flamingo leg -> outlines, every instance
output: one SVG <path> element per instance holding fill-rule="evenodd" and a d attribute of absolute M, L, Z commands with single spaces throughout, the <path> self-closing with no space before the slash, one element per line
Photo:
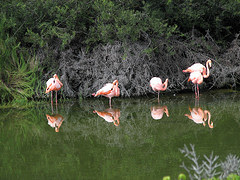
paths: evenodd
<path fill-rule="evenodd" d="M 51 91 L 51 104 L 53 104 L 53 91 Z"/>
<path fill-rule="evenodd" d="M 197 83 L 197 88 L 198 98 L 199 100 L 199 88 Z"/>
<path fill-rule="evenodd" d="M 197 98 L 197 88 L 195 83 L 194 87 L 195 85 L 195 98 Z"/>
<path fill-rule="evenodd" d="M 159 90 L 158 92 L 158 104 L 159 102 Z"/>
<path fill-rule="evenodd" d="M 111 98 L 109 98 L 109 105 L 111 109 Z"/>
<path fill-rule="evenodd" d="M 57 90 L 56 92 L 56 107 L 57 105 Z"/>
<path fill-rule="evenodd" d="M 51 103 L 52 115 L 53 113 L 53 104 Z"/>
<path fill-rule="evenodd" d="M 58 113 L 57 104 L 56 105 L 56 113 Z"/>

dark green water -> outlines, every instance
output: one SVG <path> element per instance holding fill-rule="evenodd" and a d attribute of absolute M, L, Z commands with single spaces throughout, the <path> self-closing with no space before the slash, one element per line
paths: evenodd
<path fill-rule="evenodd" d="M 30 109 L 0 109 L 0 179 L 123 179 L 162 179 L 164 175 L 169 175 L 175 179 L 179 173 L 188 173 L 180 166 L 186 159 L 178 150 L 185 145 L 194 144 L 198 155 L 210 155 L 212 151 L 219 156 L 219 160 L 224 160 L 229 153 L 240 156 L 240 113 L 239 93 L 206 92 L 201 94 L 199 102 L 195 102 L 194 94 L 161 95 L 159 105 L 157 101 L 157 96 L 131 99 L 125 98 L 113 98 L 112 103 L 112 109 L 108 110 L 108 98 L 85 99 L 81 102 L 58 103 L 57 111 L 55 106 L 52 114 L 51 104 L 47 102 Z M 198 124 L 184 115 L 190 113 L 189 108 L 200 107 L 203 111 L 207 110 L 211 114 L 210 127 L 206 120 L 205 127 L 202 123 Z M 151 115 L 151 109 L 163 106 L 168 109 L 169 117 L 164 112 L 161 119 L 155 120 Z M 94 110 L 107 114 L 114 114 L 115 118 L 114 122 L 108 122 L 98 115 Z M 52 118 L 52 125 L 57 124 L 59 128 L 52 128 L 48 123 L 47 115 L 58 117 L 57 121 Z"/>

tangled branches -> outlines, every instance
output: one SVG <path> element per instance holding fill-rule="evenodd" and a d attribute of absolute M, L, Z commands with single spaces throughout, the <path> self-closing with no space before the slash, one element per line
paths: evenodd
<path fill-rule="evenodd" d="M 60 64 L 57 71 L 64 85 L 64 95 L 68 97 L 88 97 L 106 83 L 111 82 L 118 78 L 121 95 L 125 97 L 146 95 L 153 92 L 149 86 L 150 79 L 155 76 L 159 77 L 164 81 L 167 77 L 169 80 L 169 86 L 167 91 L 180 91 L 193 88 L 191 84 L 187 82 L 188 75 L 183 73 L 182 70 L 198 62 L 204 64 L 208 59 L 212 59 L 213 63 L 211 70 L 211 74 L 209 78 L 204 80 L 202 87 L 206 89 L 229 87 L 236 87 L 240 79 L 240 50 L 238 37 L 233 41 L 231 46 L 225 53 L 221 53 L 219 48 L 207 32 L 205 40 L 192 36 L 188 41 L 180 41 L 175 38 L 170 40 L 160 39 L 154 44 L 148 41 L 143 42 L 127 43 L 116 42 L 113 44 L 100 45 L 94 49 L 91 53 L 86 53 L 84 49 L 78 50 L 69 49 L 58 54 Z M 53 73 L 51 70 L 47 74 Z"/>

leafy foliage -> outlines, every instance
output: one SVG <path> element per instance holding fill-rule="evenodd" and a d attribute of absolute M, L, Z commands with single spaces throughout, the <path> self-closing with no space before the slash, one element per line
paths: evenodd
<path fill-rule="evenodd" d="M 35 88 L 41 89 L 42 84 L 40 75 L 41 73 L 48 74 L 52 71 L 58 71 L 60 62 L 59 58 L 63 51 L 70 49 L 76 54 L 84 48 L 86 53 L 91 52 L 101 45 L 121 43 L 126 46 L 132 43 L 148 43 L 148 47 L 144 51 L 150 56 L 154 53 L 159 56 L 163 56 L 159 50 L 162 45 L 164 49 L 166 43 L 160 44 L 158 43 L 164 39 L 167 43 L 173 39 L 170 38 L 185 40 L 189 40 L 191 35 L 193 43 L 197 44 L 193 36 L 208 40 L 209 38 L 222 47 L 226 47 L 229 43 L 233 41 L 240 28 L 240 4 L 239 0 L 222 0 L 218 1 L 188 0 L 184 1 L 178 0 L 173 1 L 169 0 L 160 1 L 154 0 L 145 1 L 139 0 L 96 0 L 92 1 L 84 0 L 80 1 L 76 0 L 14 0 L 10 1 L 0 1 L 0 30 L 0 46 L 2 52 L 0 65 L 1 75 L 0 83 L 1 85 L 1 91 L 8 92 L 0 101 L 7 101 L 14 99 L 15 95 L 11 95 L 10 91 L 15 90 L 18 94 L 22 94 L 26 97 L 32 96 L 35 92 L 29 92 L 29 84 L 21 85 L 20 80 L 18 84 L 12 82 L 13 79 L 25 79 L 24 82 L 28 82 L 35 78 Z M 44 67 L 38 67 L 38 77 L 32 77 L 33 73 L 33 64 L 40 64 Z M 173 58 L 176 53 L 173 47 L 167 46 L 169 58 Z M 13 78 L 20 74 L 22 74 L 21 77 Z M 25 89 L 26 93 L 18 89 Z M 35 53 L 39 56 L 36 59 Z M 30 79 L 26 79 L 26 77 L 31 77 Z M 7 62 L 10 57 L 11 61 Z M 123 59 L 127 59 L 124 55 Z"/>

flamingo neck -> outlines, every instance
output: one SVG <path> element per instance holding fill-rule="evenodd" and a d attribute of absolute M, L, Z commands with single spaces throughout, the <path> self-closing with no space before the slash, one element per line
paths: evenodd
<path fill-rule="evenodd" d="M 165 82 L 164 81 L 162 88 L 163 86 L 162 91 L 166 90 L 168 83 L 168 79 L 166 79 Z"/>
<path fill-rule="evenodd" d="M 204 120 L 205 122 L 208 118 L 208 126 L 211 128 L 213 128 L 213 122 L 209 121 L 211 120 L 211 113 L 207 110 L 205 110 L 204 113 Z"/>
<path fill-rule="evenodd" d="M 207 73 L 205 70 L 205 73 L 203 75 L 204 78 L 208 78 L 210 74 L 209 68 L 209 62 L 211 65 L 211 61 L 212 60 L 208 60 L 206 63 L 206 65 Z M 211 66 L 210 64 L 210 68 Z"/>
<path fill-rule="evenodd" d="M 118 80 L 115 80 L 113 83 L 113 85 L 118 86 L 119 82 L 118 84 Z"/>

